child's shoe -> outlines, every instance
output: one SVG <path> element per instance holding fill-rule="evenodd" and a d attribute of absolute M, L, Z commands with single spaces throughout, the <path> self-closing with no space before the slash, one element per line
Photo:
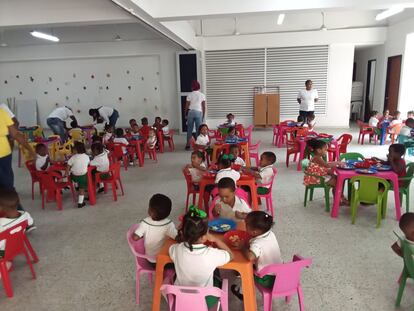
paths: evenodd
<path fill-rule="evenodd" d="M 82 207 L 86 206 L 85 202 L 81 203 L 78 203 L 78 208 L 84 208 Z"/>

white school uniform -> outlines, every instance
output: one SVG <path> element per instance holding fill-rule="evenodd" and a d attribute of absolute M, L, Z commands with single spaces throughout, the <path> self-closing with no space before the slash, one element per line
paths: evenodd
<path fill-rule="evenodd" d="M 246 166 L 246 164 L 244 160 L 240 157 L 237 157 L 234 163 L 234 164 L 244 166 Z"/>
<path fill-rule="evenodd" d="M 52 111 L 52 113 L 47 117 L 50 118 L 57 118 L 61 120 L 62 121 L 66 121 L 69 117 L 73 116 L 73 114 L 72 110 L 65 106 L 61 107 L 59 107 Z"/>
<path fill-rule="evenodd" d="M 275 234 L 270 230 L 250 240 L 250 245 L 249 250 L 256 256 L 257 260 L 257 270 L 260 271 L 264 267 L 271 264 L 275 264 L 282 263 L 281 253 Z"/>
<path fill-rule="evenodd" d="M 230 255 L 227 251 L 210 247 L 203 244 L 196 244 L 192 245 L 193 249 L 192 252 L 186 243 L 181 243 L 172 245 L 169 250 L 169 254 L 174 264 L 177 278 L 176 279 L 175 284 L 181 286 L 209 287 L 213 287 L 213 275 L 216 268 L 230 262 Z"/>
<path fill-rule="evenodd" d="M 120 143 L 125 145 L 129 145 L 129 143 L 127 139 L 123 137 L 115 137 L 113 140 L 114 143 Z M 128 152 L 126 147 L 124 146 L 122 146 L 122 148 L 123 154 L 127 154 Z"/>
<path fill-rule="evenodd" d="M 167 125 L 162 127 L 162 131 L 164 136 L 168 136 L 169 134 L 169 126 Z"/>
<path fill-rule="evenodd" d="M 144 238 L 144 243 L 146 255 L 151 257 L 154 259 L 148 260 L 155 263 L 156 261 L 156 257 L 168 237 L 175 239 L 177 235 L 177 231 L 175 225 L 170 219 L 166 218 L 162 220 L 158 221 L 153 220 L 150 216 L 141 221 L 138 228 L 135 232 L 140 238 Z"/>
<path fill-rule="evenodd" d="M 84 154 L 75 154 L 68 160 L 68 164 L 71 168 L 70 171 L 73 175 L 77 176 L 81 176 L 87 174 L 89 162 L 90 162 L 89 156 L 87 154 L 83 153 Z"/>
<path fill-rule="evenodd" d="M 37 171 L 43 171 L 42 168 L 45 164 L 49 156 L 49 155 L 42 156 L 38 154 L 36 156 L 35 166 Z"/>
<path fill-rule="evenodd" d="M 195 144 L 197 145 L 204 146 L 208 146 L 210 142 L 209 136 L 207 135 L 200 134 L 197 138 Z"/>
<path fill-rule="evenodd" d="M 369 122 L 368 121 L 369 126 L 373 127 L 377 127 L 379 122 L 379 120 L 375 117 L 370 117 Z"/>
<path fill-rule="evenodd" d="M 193 183 L 197 183 L 201 180 L 204 173 L 205 172 L 201 170 L 196 168 L 190 167 L 189 170 L 192 180 Z M 206 168 L 206 167 L 205 163 L 201 163 L 200 166 L 204 168 Z"/>
<path fill-rule="evenodd" d="M 34 225 L 33 224 L 33 220 L 31 216 L 28 212 L 24 211 L 17 211 L 21 214 L 18 218 L 12 219 L 10 218 L 0 217 L 0 232 L 3 232 L 12 227 L 26 220 L 28 221 L 28 226 Z M 5 240 L 1 240 L 0 243 L 0 250 L 4 250 L 5 248 Z"/>
<path fill-rule="evenodd" d="M 263 184 L 271 183 L 274 172 L 273 171 L 273 166 L 271 165 L 269 165 L 259 169 L 258 171 L 260 175 L 260 180 L 258 180 L 258 183 Z M 267 185 L 266 188 L 269 188 L 270 186 L 271 185 Z"/>
<path fill-rule="evenodd" d="M 96 166 L 97 171 L 100 172 L 108 172 L 109 170 L 110 163 L 109 162 L 108 153 L 105 151 L 102 152 L 102 153 L 96 156 L 90 161 L 90 165 L 92 166 Z"/>
<path fill-rule="evenodd" d="M 99 115 L 101 116 L 104 121 L 104 123 L 110 123 L 109 117 L 111 117 L 114 111 L 114 109 L 113 108 L 102 106 L 104 107 L 99 108 L 98 111 Z"/>
<path fill-rule="evenodd" d="M 315 109 L 315 99 L 318 99 L 318 91 L 315 89 L 308 90 L 304 89 L 305 90 L 300 90 L 297 96 L 297 98 L 301 100 L 300 106 L 300 110 L 303 111 L 314 111 Z"/>
<path fill-rule="evenodd" d="M 222 169 L 218 171 L 215 180 L 216 185 L 220 180 L 221 179 L 225 177 L 228 177 L 233 179 L 236 185 L 237 182 L 240 178 L 240 173 L 230 168 L 225 168 L 227 169 Z"/>
<path fill-rule="evenodd" d="M 235 196 L 235 203 L 233 207 L 225 203 L 219 198 L 216 203 L 216 205 L 219 205 L 221 209 L 220 212 L 220 217 L 223 218 L 229 218 L 234 219 L 236 218 L 235 213 L 238 212 L 245 213 L 249 213 L 251 212 L 251 208 L 249 206 L 247 202 L 237 196 Z"/>

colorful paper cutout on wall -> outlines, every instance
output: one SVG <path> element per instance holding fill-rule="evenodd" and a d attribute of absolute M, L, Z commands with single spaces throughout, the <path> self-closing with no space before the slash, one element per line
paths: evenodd
<path fill-rule="evenodd" d="M 8 81 L 6 80 L 5 79 L 4 84 L 8 84 Z"/>
<path fill-rule="evenodd" d="M 128 89 L 131 90 L 131 86 L 128 86 Z"/>
<path fill-rule="evenodd" d="M 21 77 L 18 75 L 16 75 L 16 78 L 19 79 Z"/>

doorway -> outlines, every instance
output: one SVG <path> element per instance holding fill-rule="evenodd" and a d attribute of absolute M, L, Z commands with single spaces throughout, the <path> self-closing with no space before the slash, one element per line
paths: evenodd
<path fill-rule="evenodd" d="M 398 109 L 398 101 L 400 81 L 401 65 L 402 59 L 402 55 L 393 56 L 388 58 L 387 67 L 386 86 L 384 104 L 384 110 L 387 109 L 389 110 L 391 114 Z"/>
<path fill-rule="evenodd" d="M 364 122 L 368 122 L 372 109 L 373 105 L 374 91 L 375 82 L 376 64 L 376 59 L 373 59 L 368 61 L 366 89 L 365 96 Z"/>

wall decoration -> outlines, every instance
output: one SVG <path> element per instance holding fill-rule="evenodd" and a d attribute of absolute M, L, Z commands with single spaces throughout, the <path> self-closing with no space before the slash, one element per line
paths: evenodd
<path fill-rule="evenodd" d="M 76 73 L 73 73 L 72 77 L 73 75 L 73 78 L 76 78 Z"/>
<path fill-rule="evenodd" d="M 130 71 L 128 70 L 127 69 L 126 74 L 130 74 Z"/>
<path fill-rule="evenodd" d="M 44 94 L 47 95 L 49 93 L 46 91 L 44 91 Z"/>
<path fill-rule="evenodd" d="M 55 105 L 57 108 L 59 105 L 59 103 L 56 102 Z"/>
<path fill-rule="evenodd" d="M 144 81 L 144 77 L 142 75 L 141 80 Z"/>
<path fill-rule="evenodd" d="M 156 71 L 156 75 L 159 75 L 161 73 L 157 72 Z"/>
<path fill-rule="evenodd" d="M 122 101 L 122 97 L 118 97 L 118 100 L 121 101 Z"/>
<path fill-rule="evenodd" d="M 52 82 L 52 77 L 50 77 L 48 78 L 49 82 Z"/>
<path fill-rule="evenodd" d="M 154 90 L 158 90 L 158 87 L 154 87 Z"/>
<path fill-rule="evenodd" d="M 8 84 L 8 81 L 6 80 L 5 79 L 4 84 Z"/>
<path fill-rule="evenodd" d="M 30 77 L 30 81 L 33 82 L 34 82 L 34 79 L 31 75 Z"/>
<path fill-rule="evenodd" d="M 18 75 L 16 75 L 16 79 L 19 79 L 21 77 Z"/>
<path fill-rule="evenodd" d="M 83 89 L 86 90 L 86 86 L 83 86 Z"/>
<path fill-rule="evenodd" d="M 108 78 L 111 76 L 108 72 L 106 75 L 107 79 Z"/>
<path fill-rule="evenodd" d="M 19 95 L 23 95 L 23 92 L 21 91 L 19 91 Z"/>
<path fill-rule="evenodd" d="M 93 75 L 91 75 L 91 79 L 94 79 L 96 77 Z"/>
<path fill-rule="evenodd" d="M 61 89 L 59 87 L 55 90 L 59 91 Z"/>
<path fill-rule="evenodd" d="M 67 96 L 64 98 L 67 100 L 69 100 L 69 97 Z"/>
<path fill-rule="evenodd" d="M 106 90 L 109 90 L 109 86 L 106 86 Z"/>
<path fill-rule="evenodd" d="M 101 86 L 99 86 L 99 90 L 102 90 L 104 88 Z"/>
<path fill-rule="evenodd" d="M 131 90 L 131 86 L 128 86 L 128 89 Z"/>

